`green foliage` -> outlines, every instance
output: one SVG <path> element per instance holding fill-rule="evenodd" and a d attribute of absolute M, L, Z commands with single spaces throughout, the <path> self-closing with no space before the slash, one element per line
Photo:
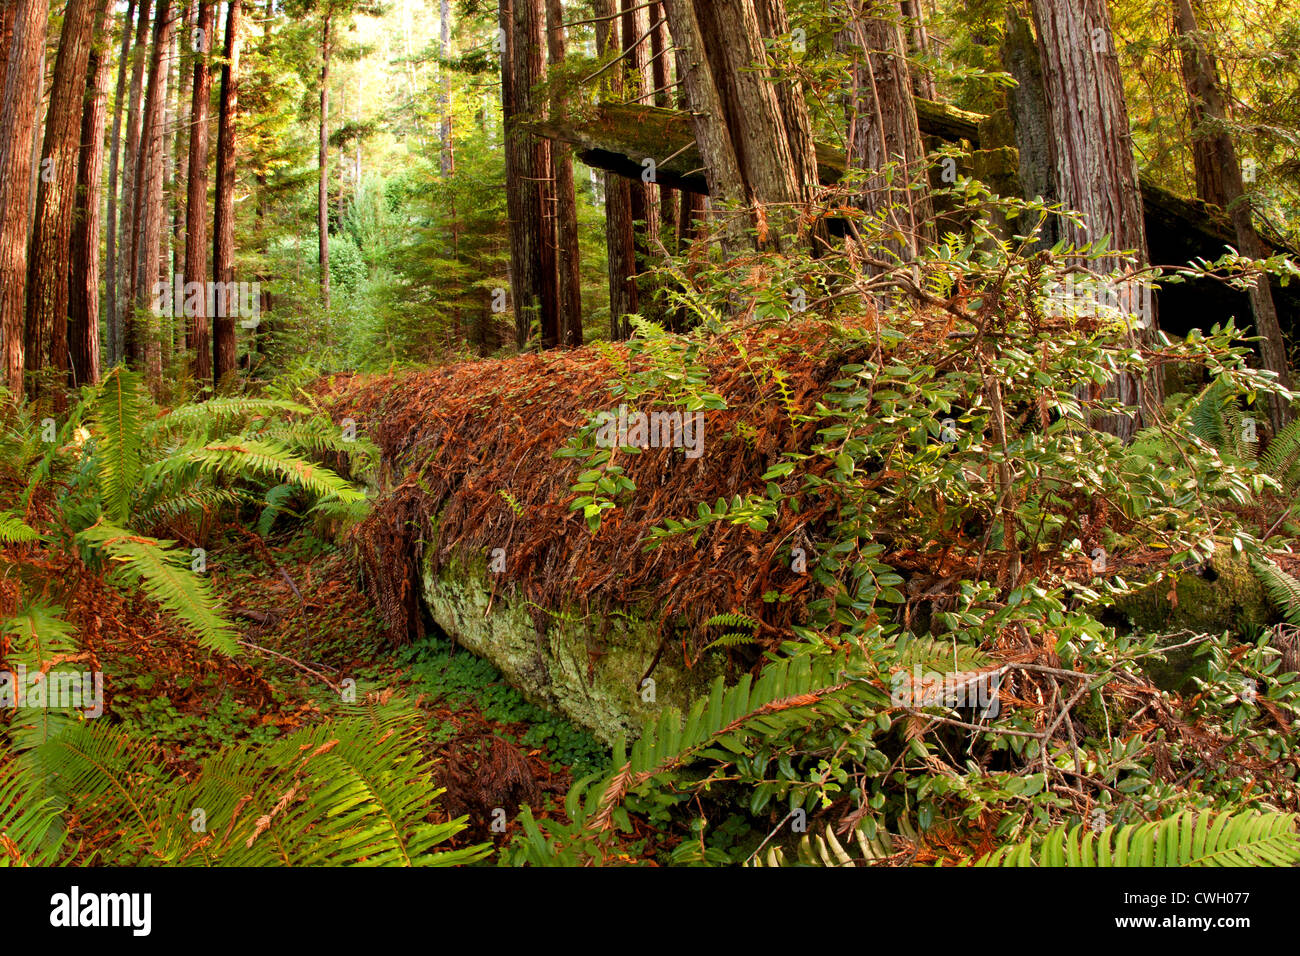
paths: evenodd
<path fill-rule="evenodd" d="M 209 583 L 191 570 L 189 556 L 173 547 L 174 542 L 158 540 L 135 534 L 102 520 L 78 534 L 78 541 L 102 552 L 117 563 L 121 571 L 134 575 L 140 582 L 146 594 L 178 617 L 194 631 L 201 645 L 217 652 L 232 656 L 238 653 L 234 628 L 215 611 L 216 600 Z"/>
<path fill-rule="evenodd" d="M 464 818 L 440 824 L 426 822 L 441 791 L 433 785 L 430 764 L 419 752 L 419 719 L 408 703 L 397 701 L 359 706 L 354 712 L 299 731 L 272 745 L 236 744 L 203 761 L 195 776 L 185 780 L 166 771 L 152 743 L 100 722 L 75 725 L 30 754 L 0 766 L 0 793 L 11 798 L 0 805 L 1 858 L 10 863 L 37 860 L 50 863 L 62 852 L 90 852 L 92 858 L 137 865 L 266 866 L 370 865 L 452 865 L 481 859 L 490 849 L 483 845 L 440 851 L 435 848 L 464 828 Z M 80 846 L 49 840 L 56 807 L 75 818 Z M 39 795 L 31 776 L 43 772 L 57 781 L 58 802 Z"/>
<path fill-rule="evenodd" d="M 500 673 L 489 661 L 464 652 L 454 653 L 450 645 L 430 639 L 403 649 L 398 659 L 421 690 L 451 709 L 473 705 L 487 720 L 503 725 L 524 725 L 525 729 L 517 735 L 502 730 L 503 735 L 526 747 L 543 749 L 549 760 L 572 770 L 576 777 L 594 772 L 608 764 L 608 750 L 585 730 L 560 717 L 532 704 L 506 682 Z M 448 740 L 455 731 L 452 726 L 438 726 L 430 732 L 434 740 Z"/>
<path fill-rule="evenodd" d="M 1274 604 L 1279 608 L 1289 623 L 1300 626 L 1300 581 L 1280 568 L 1273 561 L 1260 557 L 1252 559 L 1252 566 L 1259 577 Z"/>
<path fill-rule="evenodd" d="M 1234 867 L 1295 866 L 1300 860 L 1300 841 L 1295 814 L 1247 812 L 1197 813 L 1186 811 L 1165 819 L 1147 823 L 1105 827 L 1098 832 L 1082 825 L 1054 828 L 1040 839 L 1001 848 L 976 862 L 977 866 L 1168 867 L 1230 866 Z"/>

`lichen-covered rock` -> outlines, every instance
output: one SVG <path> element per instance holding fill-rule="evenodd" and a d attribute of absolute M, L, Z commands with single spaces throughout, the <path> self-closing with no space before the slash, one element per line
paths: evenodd
<path fill-rule="evenodd" d="M 722 666 L 721 657 L 709 655 L 687 668 L 679 648 L 665 648 L 651 672 L 661 641 L 654 624 L 623 614 L 541 613 L 549 623 L 539 629 L 527 604 L 507 594 L 492 595 L 490 575 L 484 562 L 472 568 L 455 561 L 434 573 L 426 563 L 422 581 L 425 604 L 435 622 L 464 648 L 491 661 L 514 687 L 535 704 L 561 712 L 609 745 L 621 734 L 634 739 L 647 719 L 657 719 L 667 705 L 686 711 L 695 698 L 703 694 Z"/>

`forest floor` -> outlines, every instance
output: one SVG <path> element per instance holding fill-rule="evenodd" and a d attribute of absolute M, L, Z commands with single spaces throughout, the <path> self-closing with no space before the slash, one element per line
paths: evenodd
<path fill-rule="evenodd" d="M 229 599 L 229 617 L 238 623 L 244 654 L 230 659 L 198 649 L 154 603 L 134 592 L 118 592 L 66 555 L 50 555 L 51 571 L 77 583 L 69 612 L 88 637 L 86 653 L 105 673 L 105 714 L 155 741 L 169 767 L 186 777 L 197 771 L 201 760 L 233 742 L 269 742 L 335 713 L 347 696 L 401 694 L 417 702 L 428 722 L 426 755 L 434 760 L 434 778 L 442 789 L 439 821 L 466 815 L 468 825 L 447 845 L 462 846 L 487 840 L 503 847 L 517 828 L 516 807 L 527 802 L 541 818 L 564 810 L 548 810 L 548 793 L 563 797 L 573 778 L 605 768 L 609 751 L 582 729 L 525 701 L 490 664 L 435 633 L 397 650 L 386 639 L 367 598 L 359 590 L 356 568 L 346 552 L 301 527 L 266 541 L 248 532 L 234 532 L 214 554 L 208 570 L 215 589 Z"/>

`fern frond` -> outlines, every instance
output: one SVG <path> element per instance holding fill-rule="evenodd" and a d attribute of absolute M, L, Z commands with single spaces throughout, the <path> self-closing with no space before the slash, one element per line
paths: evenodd
<path fill-rule="evenodd" d="M 0 632 L 10 636 L 9 664 L 21 663 L 30 669 L 46 670 L 60 659 L 76 654 L 79 649 L 70 624 L 61 618 L 63 608 L 37 601 L 26 605 L 14 616 L 0 623 Z"/>
<path fill-rule="evenodd" d="M 1259 459 L 1263 470 L 1277 480 L 1284 490 L 1287 496 L 1294 498 L 1300 490 L 1300 417 L 1290 423 L 1274 436 Z"/>
<path fill-rule="evenodd" d="M 215 512 L 226 507 L 234 508 L 247 500 L 248 496 L 239 492 L 220 488 L 189 488 L 179 492 L 156 498 L 146 505 L 139 506 L 132 523 L 139 527 L 146 528 L 184 516 L 196 517 L 202 514 Z"/>
<path fill-rule="evenodd" d="M 106 514 L 115 522 L 124 522 L 129 512 L 130 499 L 139 484 L 142 473 L 142 432 L 146 403 L 138 375 L 118 365 L 105 377 L 95 397 L 92 407 L 93 425 L 92 429 L 96 442 L 95 456 L 100 480 L 99 488 Z"/>
<path fill-rule="evenodd" d="M 78 534 L 78 540 L 103 551 L 140 579 L 146 593 L 194 629 L 201 645 L 230 656 L 238 653 L 234 628 L 215 611 L 216 603 L 209 582 L 190 571 L 188 556 L 172 547 L 172 543 L 136 534 L 102 521 Z"/>
<path fill-rule="evenodd" d="M 1289 624 L 1300 625 L 1300 582 L 1273 562 L 1264 558 L 1256 557 L 1251 560 L 1252 566 L 1272 601 L 1282 613 Z"/>
<path fill-rule="evenodd" d="M 795 855 L 792 861 L 787 851 L 776 845 L 770 846 L 743 865 L 757 867 L 818 866 L 827 867 L 851 867 L 874 864 L 893 856 L 895 852 L 891 835 L 877 826 L 875 820 L 869 819 L 851 831 L 848 848 L 837 838 L 831 825 L 827 825 L 823 834 L 804 834 L 794 846 Z"/>
<path fill-rule="evenodd" d="M 213 434 L 217 428 L 227 429 L 233 423 L 256 416 L 266 417 L 278 414 L 309 414 L 309 410 L 298 403 L 286 400 L 237 396 L 228 396 L 179 406 L 151 423 L 144 430 L 145 437 L 151 439 L 165 433 L 196 434 Z"/>
<path fill-rule="evenodd" d="M 0 866 L 48 866 L 56 860 L 63 836 L 59 823 L 60 805 L 57 800 L 43 793 L 32 778 L 31 771 L 14 759 L 0 764 Z"/>
<path fill-rule="evenodd" d="M 10 512 L 0 510 L 0 544 L 19 543 L 27 543 L 40 539 L 40 534 L 25 523 L 21 517 Z"/>
<path fill-rule="evenodd" d="M 364 499 L 364 494 L 331 470 L 296 456 L 276 444 L 255 440 L 238 440 L 231 442 L 216 442 L 177 451 L 162 467 L 161 472 L 196 463 L 202 470 L 237 477 L 256 475 L 272 477 L 294 484 L 322 497 L 333 495 L 346 502 Z"/>
<path fill-rule="evenodd" d="M 236 744 L 207 759 L 189 781 L 159 772 L 160 756 L 149 744 L 120 729 L 100 724 L 83 724 L 43 749 L 47 767 L 56 774 L 81 827 L 89 833 L 113 832 L 112 853 L 143 865 L 449 865 L 480 860 L 491 848 L 485 844 L 441 852 L 434 848 L 464 828 L 464 819 L 430 824 L 438 794 L 428 760 L 420 752 L 421 721 L 411 705 L 401 700 L 356 709 L 353 713 L 301 730 L 273 745 Z"/>
<path fill-rule="evenodd" d="M 743 613 L 737 612 L 725 612 L 713 616 L 704 622 L 704 627 L 712 627 L 717 626 L 731 628 L 746 627 L 756 631 L 759 626 L 758 622 Z"/>
<path fill-rule="evenodd" d="M 992 657 L 968 645 L 958 643 L 954 649 L 953 641 L 926 636 L 922 637 L 906 634 L 898 640 L 895 646 L 896 655 L 891 665 L 905 669 L 911 669 L 918 666 L 923 670 L 944 673 L 981 670 L 997 663 Z"/>
<path fill-rule="evenodd" d="M 1040 841 L 1031 840 L 1001 848 L 973 863 L 977 866 L 1193 867 L 1212 866 L 1256 867 L 1261 866 L 1294 866 L 1300 862 L 1300 836 L 1297 832 L 1297 814 L 1284 813 L 1186 811 L 1156 822 L 1107 827 L 1099 833 L 1084 825 L 1054 828 Z"/>

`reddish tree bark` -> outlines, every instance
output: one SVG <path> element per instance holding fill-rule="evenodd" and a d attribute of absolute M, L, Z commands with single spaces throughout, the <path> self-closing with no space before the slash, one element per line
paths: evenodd
<path fill-rule="evenodd" d="M 239 24 L 241 13 L 241 0 L 230 0 L 227 16 L 225 43 L 226 64 L 222 67 L 222 81 L 218 120 L 217 167 L 215 194 L 213 272 L 214 280 L 226 287 L 234 280 L 235 118 L 238 106 Z M 235 321 L 228 301 L 211 319 L 213 335 L 213 366 L 214 382 L 219 385 L 225 377 L 235 371 L 237 363 Z"/>
<path fill-rule="evenodd" d="M 87 95 L 82 118 L 78 164 L 77 196 L 72 241 L 72 263 L 68 323 L 68 342 L 72 382 L 73 386 L 97 382 L 100 376 L 99 311 L 100 258 L 99 253 L 101 223 L 99 198 L 108 89 L 110 75 L 112 30 L 114 21 L 112 3 L 106 0 L 100 4 L 100 22 L 87 70 Z"/>
<path fill-rule="evenodd" d="M 608 281 L 612 339 L 622 337 L 624 316 L 638 311 L 638 296 L 634 278 L 636 272 L 632 201 L 632 183 L 624 177 L 606 173 L 604 181 Z M 593 10 L 600 19 L 596 26 L 597 54 L 603 57 L 609 52 L 621 48 L 615 18 L 615 0 L 593 0 Z M 622 70 L 616 67 L 610 75 L 610 88 L 615 93 L 621 93 L 623 86 Z"/>
<path fill-rule="evenodd" d="M 117 284 L 119 319 L 116 331 L 118 338 L 115 346 L 116 356 L 130 364 L 137 363 L 133 292 L 139 235 L 139 225 L 137 217 L 138 169 L 141 137 L 143 126 L 143 108 L 145 73 L 148 53 L 151 0 L 140 0 L 137 16 L 127 117 L 127 129 L 123 160 L 123 182 L 121 200 L 121 220 L 118 231 Z"/>
<path fill-rule="evenodd" d="M 1109 234 L 1112 250 L 1132 250 L 1140 264 L 1148 260 L 1137 165 L 1132 150 L 1129 120 L 1106 0 L 1036 0 L 1032 3 L 1055 149 L 1057 193 L 1065 206 L 1083 214 L 1083 225 L 1063 222 L 1063 236 L 1077 247 Z M 1106 386 L 1101 397 L 1114 397 L 1139 410 L 1138 421 L 1125 416 L 1108 416 L 1098 424 L 1126 440 L 1159 408 L 1161 388 L 1154 372 L 1139 379 L 1131 375 L 1119 375 Z M 1153 312 L 1145 328 L 1132 327 L 1125 336 L 1126 344 L 1136 347 L 1153 336 L 1157 326 Z M 1105 272 L 1121 267 L 1119 255 L 1092 261 L 1089 268 Z"/>
<path fill-rule="evenodd" d="M 164 324 L 171 321 L 170 317 L 157 315 L 150 307 L 153 297 L 153 288 L 161 275 L 160 258 L 162 227 L 166 210 L 164 183 L 165 110 L 167 79 L 164 57 L 170 46 L 174 21 L 169 0 L 159 0 L 156 9 L 140 145 L 137 155 L 134 218 L 137 238 L 134 253 L 134 274 L 131 299 L 139 316 L 144 316 L 145 322 L 135 322 L 135 356 L 143 358 L 148 384 L 155 395 L 161 394 L 161 340 Z M 166 276 L 167 286 L 171 286 L 171 276 Z"/>
<path fill-rule="evenodd" d="M 197 39 L 191 95 L 191 115 L 187 173 L 185 266 L 184 279 L 187 286 L 191 283 L 205 284 L 207 277 L 207 206 L 209 126 L 209 111 L 211 76 L 208 60 L 212 40 L 215 0 L 200 0 L 196 23 Z M 193 353 L 193 378 L 204 392 L 213 379 L 211 344 L 205 297 L 193 315 L 187 314 L 187 342 Z"/>
<path fill-rule="evenodd" d="M 1217 63 L 1201 41 L 1197 15 L 1190 0 L 1175 0 L 1175 20 L 1178 33 L 1183 38 L 1182 63 L 1194 122 L 1193 137 L 1196 177 L 1201 198 L 1227 210 L 1233 224 L 1240 252 L 1252 258 L 1267 258 L 1269 253 L 1255 228 L 1234 141 L 1225 127 L 1227 109 L 1220 83 Z M 1268 279 L 1261 275 L 1255 279 L 1249 290 L 1252 312 L 1258 334 L 1262 337 L 1259 348 L 1264 367 L 1275 372 L 1284 387 L 1291 388 L 1292 376 L 1285 343 Z M 1277 396 L 1270 396 L 1270 418 L 1276 433 L 1291 419 L 1289 404 Z"/>
<path fill-rule="evenodd" d="M 114 100 L 114 113 L 111 140 L 107 189 L 108 195 L 106 216 L 107 224 L 104 311 L 107 329 L 108 361 L 110 365 L 120 361 L 120 315 L 118 285 L 118 254 L 119 236 L 118 199 L 121 186 L 120 170 L 122 115 L 127 89 L 127 67 L 129 62 L 136 6 L 136 0 L 128 0 L 128 7 L 123 20 L 122 33 Z"/>
<path fill-rule="evenodd" d="M 67 322 L 73 217 L 76 200 L 77 162 L 88 65 L 99 3 L 95 0 L 68 0 L 52 82 L 41 157 L 35 219 L 29 248 L 25 334 L 25 360 L 28 371 L 38 371 L 50 367 L 67 371 L 69 360 Z M 39 388 L 39 379 L 32 384 Z"/>
<path fill-rule="evenodd" d="M 37 130 L 37 111 L 43 79 L 41 67 L 48 17 L 48 5 L 42 0 L 15 0 L 0 107 L 0 234 L 0 331 L 3 335 L 5 381 L 16 402 L 22 396 L 24 385 L 24 308 L 27 272 L 27 244 L 31 197 L 29 162 Z"/>
<path fill-rule="evenodd" d="M 581 260 L 578 233 L 572 151 L 570 147 L 557 141 L 551 143 L 554 174 L 556 257 L 558 285 L 559 339 L 561 344 L 573 347 L 582 346 Z M 565 56 L 565 39 L 561 0 L 546 0 L 548 58 L 552 65 L 560 64 Z M 558 106 L 563 109 L 563 100 Z"/>

